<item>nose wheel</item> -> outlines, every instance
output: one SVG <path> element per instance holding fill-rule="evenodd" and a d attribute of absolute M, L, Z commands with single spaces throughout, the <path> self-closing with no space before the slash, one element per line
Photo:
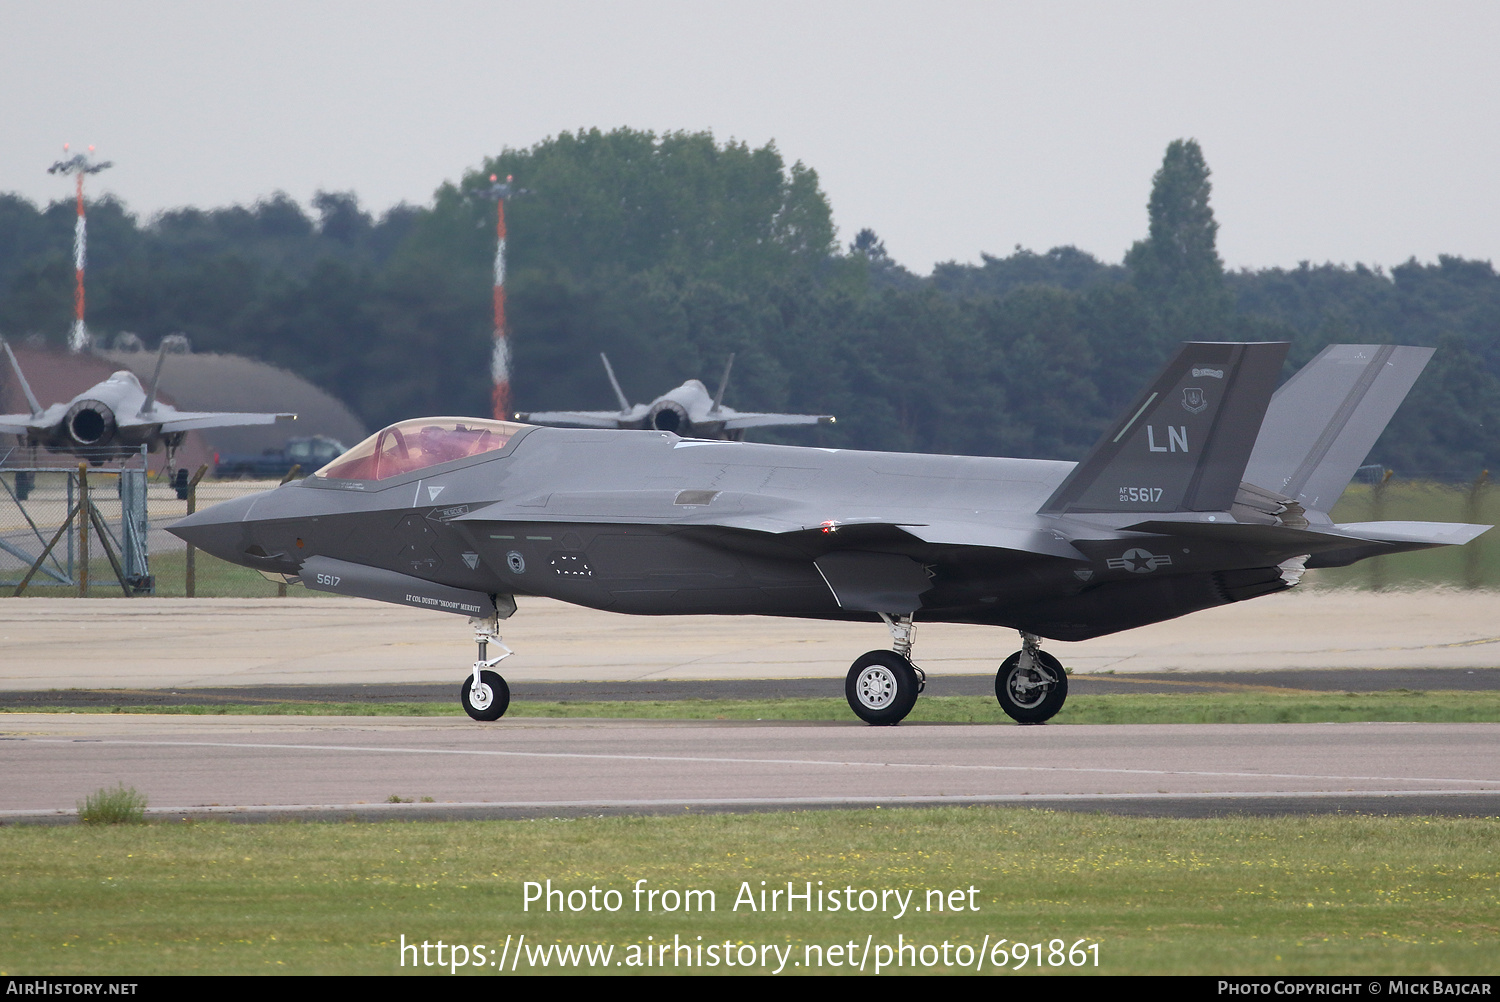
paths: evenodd
<path fill-rule="evenodd" d="M 1039 648 L 1039 637 L 1023 633 L 1023 648 L 1005 660 L 997 673 L 995 685 L 997 700 L 1005 713 L 1021 724 L 1042 723 L 1054 716 L 1063 706 L 1067 693 L 1067 675 L 1059 660 Z"/>
<path fill-rule="evenodd" d="M 482 669 L 478 674 L 478 683 L 473 674 L 466 680 L 461 691 L 461 702 L 467 714 L 475 720 L 492 721 L 501 718 L 508 707 L 510 695 L 507 683 L 498 673 Z"/>

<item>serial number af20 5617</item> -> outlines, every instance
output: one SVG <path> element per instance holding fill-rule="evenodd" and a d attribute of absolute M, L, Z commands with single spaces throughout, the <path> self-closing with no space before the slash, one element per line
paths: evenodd
<path fill-rule="evenodd" d="M 1163 495 L 1163 489 L 1159 487 L 1119 487 L 1119 502 L 1159 503 Z"/>
<path fill-rule="evenodd" d="M 316 583 L 331 587 L 335 587 L 341 582 L 341 577 L 337 575 L 328 573 L 316 573 Z"/>

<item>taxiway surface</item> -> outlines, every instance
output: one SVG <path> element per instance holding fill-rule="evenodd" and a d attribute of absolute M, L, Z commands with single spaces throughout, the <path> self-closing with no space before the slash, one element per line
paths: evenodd
<path fill-rule="evenodd" d="M 1500 814 L 1500 724 L 1067 726 L 806 724 L 510 719 L 483 725 L 461 718 L 191 717 L 0 713 L 0 820 L 64 819 L 84 795 L 119 781 L 144 792 L 161 815 L 483 817 L 673 810 L 738 810 L 943 803 L 996 803 L 1189 815 L 1227 811 L 1344 810 Z M 321 597 L 284 600 L 15 599 L 0 602 L 0 691 L 213 688 L 279 692 L 290 686 L 442 685 L 454 693 L 475 651 L 463 619 L 354 600 Z M 1078 678 L 1159 684 L 1176 673 L 1226 673 L 1370 669 L 1400 687 L 1421 688 L 1421 674 L 1490 676 L 1500 659 L 1500 596 L 1487 592 L 1313 592 L 1277 595 L 1079 644 L 1048 644 Z M 504 637 L 517 652 L 501 669 L 517 686 L 566 683 L 673 684 L 693 679 L 769 686 L 777 680 L 841 680 L 855 655 L 889 643 L 882 626 L 744 617 L 633 618 L 524 598 Z M 936 624 L 918 629 L 917 660 L 933 679 L 984 678 L 1016 643 L 1010 631 Z M 1286 681 L 1243 676 L 1256 688 Z"/>
<path fill-rule="evenodd" d="M 18 690 L 462 682 L 475 655 L 470 632 L 460 617 L 353 599 L 320 596 L 291 599 L 97 599 L 25 598 L 0 600 L 0 690 Z M 1364 592 L 1311 590 L 1282 593 L 1080 643 L 1048 642 L 1045 647 L 1076 673 L 1205 672 L 1292 669 L 1478 668 L 1500 666 L 1500 593 L 1483 591 Z M 516 652 L 501 669 L 509 681 L 596 681 L 842 677 L 859 653 L 891 644 L 883 625 L 753 617 L 630 617 L 523 596 L 517 614 L 502 624 L 503 641 Z M 919 622 L 915 660 L 932 676 L 990 674 L 1019 643 L 1013 630 Z"/>
<path fill-rule="evenodd" d="M 461 718 L 278 718 L 16 713 L 0 717 L 0 754 L 8 781 L 0 787 L 0 821 L 62 819 L 86 793 L 121 782 L 142 791 L 162 816 L 481 817 L 637 812 L 1000 803 L 1091 810 L 1133 809 L 1177 814 L 1228 811 L 1349 809 L 1493 814 L 1500 810 L 1500 724 L 1174 725 L 1083 725 L 1036 727 L 916 724 L 888 729 L 849 724 L 514 719 L 484 725 Z"/>

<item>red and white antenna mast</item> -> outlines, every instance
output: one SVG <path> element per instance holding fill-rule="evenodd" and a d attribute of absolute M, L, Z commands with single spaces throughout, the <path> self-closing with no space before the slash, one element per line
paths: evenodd
<path fill-rule="evenodd" d="M 492 417 L 505 421 L 511 418 L 510 403 L 510 360 L 505 313 L 505 266 L 506 242 L 505 204 L 513 195 L 524 193 L 512 188 L 513 177 L 508 174 L 504 182 L 500 182 L 497 175 L 493 174 L 489 178 L 491 186 L 476 193 L 481 197 L 494 199 L 497 203 L 497 247 L 494 266 L 493 303 L 494 318 L 493 339 L 490 369 L 492 378 Z"/>
<path fill-rule="evenodd" d="M 76 282 L 75 289 L 75 320 L 69 336 L 69 350 L 77 354 L 88 347 L 89 340 L 85 324 L 85 306 L 84 275 L 86 263 L 86 220 L 83 187 L 85 175 L 99 172 L 112 166 L 112 162 L 92 163 L 87 154 L 77 154 L 68 159 L 56 162 L 47 170 L 51 174 L 73 174 L 76 178 L 76 197 L 77 213 L 75 226 L 74 257 Z M 91 144 L 87 153 L 92 154 L 95 148 Z M 64 152 L 68 153 L 69 145 L 64 144 Z"/>

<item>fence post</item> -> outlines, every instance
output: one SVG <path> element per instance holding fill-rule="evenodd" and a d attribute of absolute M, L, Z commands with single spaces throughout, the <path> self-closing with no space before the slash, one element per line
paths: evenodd
<path fill-rule="evenodd" d="M 186 597 L 191 598 L 195 597 L 196 584 L 195 565 L 195 547 L 189 542 L 186 552 L 185 585 Z M 196 488 L 208 469 L 207 464 L 202 464 L 189 482 L 187 494 L 187 514 L 192 515 L 196 510 Z"/>
<path fill-rule="evenodd" d="M 1465 556 L 1466 570 L 1466 586 L 1471 589 L 1481 588 L 1483 573 L 1481 555 L 1482 536 L 1467 543 Z M 1472 524 L 1478 524 L 1481 520 L 1483 494 L 1490 472 L 1486 469 L 1481 472 L 1470 487 L 1466 505 L 1466 521 Z"/>
<path fill-rule="evenodd" d="M 66 534 L 67 571 L 68 579 L 76 583 L 75 574 L 75 554 L 73 533 L 69 530 Z M 74 489 L 73 476 L 70 471 L 65 478 L 66 482 L 66 511 L 72 512 L 74 507 Z"/>
<path fill-rule="evenodd" d="M 1371 494 L 1371 521 L 1378 522 L 1384 520 L 1385 500 L 1385 491 L 1393 475 L 1393 470 L 1386 469 L 1379 483 L 1373 486 Z M 1385 583 L 1385 557 L 1377 556 L 1369 560 L 1370 588 L 1375 591 L 1383 590 Z"/>
<path fill-rule="evenodd" d="M 88 597 L 89 583 L 89 528 L 91 508 L 87 478 L 87 463 L 80 463 L 78 468 L 79 484 L 79 556 L 78 597 L 84 598 Z"/>

